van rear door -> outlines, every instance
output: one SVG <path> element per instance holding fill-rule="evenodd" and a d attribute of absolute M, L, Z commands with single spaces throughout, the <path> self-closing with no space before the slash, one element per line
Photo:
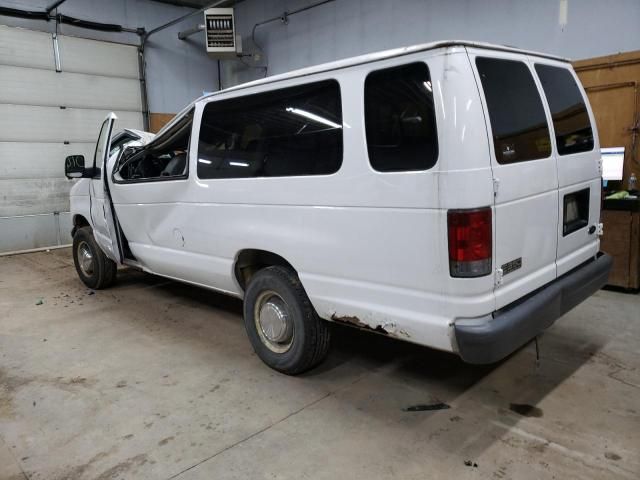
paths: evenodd
<path fill-rule="evenodd" d="M 494 264 L 496 308 L 501 308 L 556 278 L 556 252 L 558 245 L 558 174 L 547 117 L 546 105 L 542 99 L 542 90 L 531 64 L 525 55 L 520 54 L 469 48 L 468 53 L 473 68 L 484 109 L 494 183 Z"/>
<path fill-rule="evenodd" d="M 559 211 L 557 261 L 557 276 L 562 275 L 597 254 L 599 249 L 598 228 L 600 213 L 601 182 L 599 145 L 592 113 L 589 107 L 587 98 L 570 64 L 532 58 L 531 61 L 542 85 L 551 116 L 559 183 Z"/>

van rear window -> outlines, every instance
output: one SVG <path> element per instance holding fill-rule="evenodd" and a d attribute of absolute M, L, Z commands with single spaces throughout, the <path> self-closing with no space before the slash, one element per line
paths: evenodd
<path fill-rule="evenodd" d="M 438 146 L 432 87 L 429 70 L 425 63 L 413 63 L 411 64 L 370 72 L 365 81 L 365 123 L 368 153 L 371 165 L 375 170 L 383 172 L 425 170 L 434 166 L 438 156 Z"/>
<path fill-rule="evenodd" d="M 476 63 L 485 95 L 491 125 L 496 161 L 503 164 L 546 158 L 551 155 L 551 147 L 549 130 L 542 101 L 530 70 L 524 62 L 491 58 L 477 57 Z"/>
<path fill-rule="evenodd" d="M 572 74 L 568 69 L 546 65 L 536 64 L 535 68 L 543 87 L 551 112 L 554 127 L 558 154 L 565 155 L 593 150 L 594 146 L 593 132 L 584 99 Z"/>
<path fill-rule="evenodd" d="M 339 170 L 343 155 L 342 115 L 339 83 L 333 79 L 319 82 L 224 100 L 210 102 L 204 108 L 199 135 L 197 174 L 200 179 L 299 176 L 331 174 Z"/>

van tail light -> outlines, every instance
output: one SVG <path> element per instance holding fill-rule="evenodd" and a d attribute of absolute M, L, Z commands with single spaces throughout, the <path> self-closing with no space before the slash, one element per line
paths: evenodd
<path fill-rule="evenodd" d="M 449 210 L 447 214 L 450 275 L 454 277 L 478 277 L 490 274 L 492 265 L 492 213 L 491 208 L 487 208 L 464 210 Z"/>

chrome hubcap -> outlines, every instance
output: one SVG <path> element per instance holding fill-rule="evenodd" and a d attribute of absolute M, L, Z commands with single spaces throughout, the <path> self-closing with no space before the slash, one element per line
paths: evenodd
<path fill-rule="evenodd" d="M 90 246 L 86 242 L 82 241 L 78 247 L 78 262 L 81 270 L 85 276 L 92 276 L 94 272 L 94 268 L 93 255 Z"/>
<path fill-rule="evenodd" d="M 255 303 L 254 316 L 257 331 L 263 343 L 271 350 L 277 353 L 284 353 L 289 349 L 293 341 L 294 332 L 293 323 L 289 309 L 287 305 L 281 297 L 272 291 L 266 291 L 261 294 Z"/>

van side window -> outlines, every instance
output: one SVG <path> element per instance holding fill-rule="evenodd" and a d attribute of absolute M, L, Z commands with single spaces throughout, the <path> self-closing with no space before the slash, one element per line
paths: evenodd
<path fill-rule="evenodd" d="M 429 69 L 425 63 L 414 63 L 372 72 L 366 77 L 364 91 L 365 126 L 369 159 L 372 167 L 379 172 L 427 170 L 435 165 L 438 155 L 438 146 L 433 95 Z"/>
<path fill-rule="evenodd" d="M 557 148 L 560 155 L 565 155 L 593 150 L 594 146 L 593 132 L 585 102 L 572 74 L 568 69 L 546 65 L 536 64 L 535 68 L 543 87 L 551 112 L 555 132 Z"/>
<path fill-rule="evenodd" d="M 497 163 L 505 164 L 550 157 L 551 153 L 550 134 L 542 101 L 530 70 L 525 63 L 518 61 L 478 57 L 476 62 L 487 104 L 493 137 L 494 147 Z"/>
<path fill-rule="evenodd" d="M 205 106 L 202 118 L 198 150 L 197 174 L 200 179 L 324 175 L 336 173 L 342 164 L 343 145 L 341 100 L 339 84 L 334 79 L 230 99 L 210 102 Z"/>
<path fill-rule="evenodd" d="M 116 182 L 134 182 L 172 180 L 188 178 L 188 153 L 193 120 L 194 110 L 191 110 L 166 131 L 144 147 L 133 147 L 125 151 L 118 161 L 113 177 Z"/>

